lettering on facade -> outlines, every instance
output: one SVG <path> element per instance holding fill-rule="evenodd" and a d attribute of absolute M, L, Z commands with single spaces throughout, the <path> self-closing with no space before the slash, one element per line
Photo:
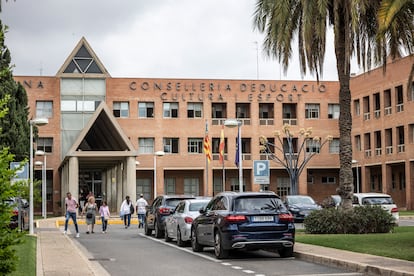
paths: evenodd
<path fill-rule="evenodd" d="M 215 101 L 225 101 L 227 97 L 233 96 L 236 101 L 238 98 L 238 94 L 246 95 L 240 98 L 250 102 L 254 101 L 263 102 L 296 102 L 300 101 L 302 94 L 311 93 L 326 93 L 326 86 L 323 84 L 310 84 L 306 83 L 302 84 L 272 83 L 242 83 L 236 86 L 229 83 L 228 84 L 203 82 L 199 83 L 185 82 L 155 82 L 151 83 L 147 81 L 140 82 L 132 81 L 129 85 L 130 91 L 147 91 L 160 92 L 160 97 L 162 101 L 196 101 L 203 102 L 204 100 Z M 229 92 L 235 92 L 233 95 Z"/>
<path fill-rule="evenodd" d="M 30 79 L 29 81 L 25 80 L 23 81 L 23 85 L 27 87 L 28 88 L 32 88 L 32 82 Z M 38 81 L 40 82 L 37 82 L 36 88 L 41 89 L 45 88 L 44 87 L 42 81 Z"/>

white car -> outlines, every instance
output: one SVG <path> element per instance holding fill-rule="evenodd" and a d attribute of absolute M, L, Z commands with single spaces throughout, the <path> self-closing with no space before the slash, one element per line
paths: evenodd
<path fill-rule="evenodd" d="M 377 193 L 354 193 L 353 198 L 353 205 L 356 206 L 379 205 L 384 209 L 386 210 L 394 217 L 396 225 L 400 224 L 399 223 L 399 213 L 397 205 L 394 202 L 391 196 L 387 194 Z"/>
<path fill-rule="evenodd" d="M 196 217 L 200 215 L 199 210 L 205 207 L 210 200 L 209 198 L 205 198 L 201 199 L 189 199 L 183 200 L 179 203 L 171 214 L 171 215 L 166 218 L 165 223 L 165 239 L 167 242 L 173 239 L 177 239 L 177 245 L 182 247 L 189 243 L 191 239 L 191 225 L 193 221 Z"/>

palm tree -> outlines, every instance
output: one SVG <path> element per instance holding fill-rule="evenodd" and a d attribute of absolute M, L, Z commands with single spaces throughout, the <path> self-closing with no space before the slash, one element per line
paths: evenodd
<path fill-rule="evenodd" d="M 340 164 L 338 193 L 342 199 L 342 209 L 352 209 L 353 180 L 352 167 L 352 149 L 351 134 L 352 126 L 350 80 L 350 68 L 351 58 L 355 57 L 359 65 L 368 70 L 374 65 L 386 63 L 387 56 L 396 57 L 401 54 L 401 49 L 405 49 L 409 54 L 413 53 L 414 15 L 413 0 L 264 0 L 257 0 L 254 15 L 254 27 L 266 35 L 263 46 L 266 54 L 279 60 L 286 72 L 292 52 L 292 45 L 295 40 L 298 44 L 301 74 L 309 72 L 315 74 L 318 81 L 320 75 L 323 71 L 327 28 L 332 27 L 334 34 L 334 44 L 338 77 L 340 86 L 339 93 L 340 112 L 339 121 L 340 147 Z"/>

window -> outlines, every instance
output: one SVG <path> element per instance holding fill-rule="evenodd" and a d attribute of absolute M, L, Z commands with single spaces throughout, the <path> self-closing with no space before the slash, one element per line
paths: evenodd
<path fill-rule="evenodd" d="M 329 144 L 329 153 L 335 153 L 333 154 L 339 153 L 339 140 L 338 138 L 334 138 Z"/>
<path fill-rule="evenodd" d="M 227 116 L 226 104 L 224 103 L 213 103 L 212 106 L 212 118 L 226 118 Z"/>
<path fill-rule="evenodd" d="M 139 154 L 153 154 L 154 152 L 154 138 L 139 138 L 138 141 L 139 148 L 138 150 Z"/>
<path fill-rule="evenodd" d="M 361 111 L 360 108 L 360 103 L 359 99 L 355 99 L 357 100 L 354 100 L 354 114 L 357 116 L 359 116 Z"/>
<path fill-rule="evenodd" d="M 236 118 L 250 118 L 250 104 L 246 103 L 236 103 Z"/>
<path fill-rule="evenodd" d="M 152 193 L 151 195 L 152 187 L 152 182 L 153 184 L 152 178 L 145 178 L 141 179 L 136 179 L 136 198 L 139 198 L 139 195 L 142 193 L 145 199 L 149 199 L 152 198 Z"/>
<path fill-rule="evenodd" d="M 175 180 L 175 178 L 166 178 L 164 179 L 164 183 L 165 185 L 164 190 L 166 193 L 167 194 L 174 194 L 176 193 L 175 190 L 176 185 Z"/>
<path fill-rule="evenodd" d="M 53 102 L 51 101 L 36 101 L 36 117 L 39 118 L 51 118 L 53 114 Z"/>
<path fill-rule="evenodd" d="M 319 153 L 320 151 L 320 142 L 311 139 L 306 141 L 306 152 L 309 153 Z"/>
<path fill-rule="evenodd" d="M 355 148 L 357 151 L 361 151 L 362 149 L 361 141 L 361 137 L 360 135 L 356 135 L 355 138 Z"/>
<path fill-rule="evenodd" d="M 178 103 L 164 103 L 163 106 L 163 117 L 166 118 L 177 118 L 178 116 Z"/>
<path fill-rule="evenodd" d="M 36 150 L 40 150 L 45 152 L 48 153 L 52 153 L 53 151 L 53 138 L 38 138 L 36 144 Z"/>
<path fill-rule="evenodd" d="M 83 100 L 85 101 L 77 100 L 61 100 L 61 111 L 64 112 L 87 112 L 87 111 L 91 112 L 95 111 L 101 102 L 100 100 Z"/>
<path fill-rule="evenodd" d="M 288 177 L 277 177 L 277 194 L 280 196 L 285 196 L 290 194 L 290 178 Z"/>
<path fill-rule="evenodd" d="M 339 118 L 340 110 L 340 105 L 338 104 L 328 104 L 328 118 L 331 119 L 337 119 Z"/>
<path fill-rule="evenodd" d="M 192 195 L 197 196 L 199 195 L 199 179 L 197 178 L 184 178 L 184 194 Z"/>
<path fill-rule="evenodd" d="M 139 102 L 138 105 L 138 114 L 139 118 L 154 118 L 154 103 L 152 102 Z"/>
<path fill-rule="evenodd" d="M 188 138 L 188 153 L 192 154 L 196 154 L 204 152 L 203 151 L 203 139 L 201 138 Z"/>
<path fill-rule="evenodd" d="M 322 184 L 336 184 L 336 178 L 334 177 L 322 177 Z"/>
<path fill-rule="evenodd" d="M 113 113 L 115 117 L 121 118 L 125 118 L 129 117 L 129 102 L 114 102 L 113 107 Z"/>
<path fill-rule="evenodd" d="M 178 153 L 179 151 L 179 138 L 165 138 L 163 139 L 164 151 L 166 153 Z"/>
<path fill-rule="evenodd" d="M 317 119 L 319 118 L 319 114 L 320 106 L 319 104 L 306 104 L 305 107 L 305 118 L 308 119 Z"/>
<path fill-rule="evenodd" d="M 187 117 L 190 118 L 202 118 L 203 114 L 202 109 L 203 111 L 203 107 L 202 103 L 188 103 L 187 108 Z"/>

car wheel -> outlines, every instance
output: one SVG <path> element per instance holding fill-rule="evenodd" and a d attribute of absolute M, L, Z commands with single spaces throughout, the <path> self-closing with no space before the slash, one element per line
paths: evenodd
<path fill-rule="evenodd" d="M 177 229 L 177 244 L 179 247 L 183 247 L 185 246 L 185 242 L 182 240 L 180 228 L 178 226 Z"/>
<path fill-rule="evenodd" d="M 145 223 L 144 228 L 145 235 L 150 236 L 152 234 L 152 230 L 148 228 L 148 225 L 149 224 Z"/>
<path fill-rule="evenodd" d="M 201 252 L 203 250 L 203 246 L 198 243 L 197 234 L 196 229 L 194 228 L 192 229 L 191 242 L 192 250 L 195 252 Z"/>
<path fill-rule="evenodd" d="M 278 250 L 278 252 L 280 256 L 280 257 L 284 258 L 293 257 L 293 251 L 294 253 L 293 246 L 291 247 L 285 247 L 282 249 Z"/>
<path fill-rule="evenodd" d="M 227 258 L 229 254 L 229 250 L 227 250 L 223 249 L 222 242 L 222 238 L 218 230 L 215 234 L 214 239 L 214 249 L 215 255 L 217 259 L 222 259 Z"/>
<path fill-rule="evenodd" d="M 163 232 L 160 228 L 158 223 L 156 222 L 158 221 L 154 221 L 155 234 L 155 238 L 162 238 L 163 236 Z"/>
<path fill-rule="evenodd" d="M 172 239 L 168 236 L 168 232 L 166 228 L 165 229 L 164 234 L 164 238 L 165 242 L 171 242 Z"/>

